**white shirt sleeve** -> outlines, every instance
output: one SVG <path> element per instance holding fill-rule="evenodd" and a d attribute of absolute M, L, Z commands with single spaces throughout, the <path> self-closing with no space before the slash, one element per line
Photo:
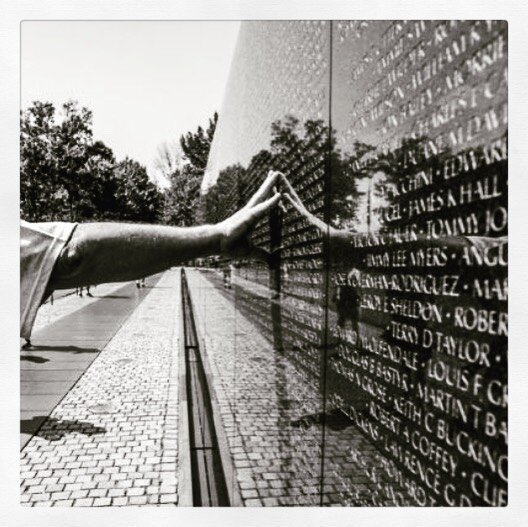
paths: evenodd
<path fill-rule="evenodd" d="M 54 265 L 63 247 L 69 240 L 77 224 L 61 222 L 37 223 L 31 223 L 21 220 L 20 269 L 20 320 L 21 324 L 20 335 L 26 338 L 30 337 L 37 311 L 42 301 Z"/>

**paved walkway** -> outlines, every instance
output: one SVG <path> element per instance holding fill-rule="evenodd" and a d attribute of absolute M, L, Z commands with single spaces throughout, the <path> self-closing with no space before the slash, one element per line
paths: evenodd
<path fill-rule="evenodd" d="M 81 297 L 64 299 L 56 305 L 56 309 L 48 309 L 53 316 L 53 322 L 43 327 L 37 325 L 33 333 L 32 348 L 21 352 L 21 449 L 25 446 L 54 408 L 73 386 L 108 342 L 112 338 L 124 321 L 143 299 L 149 290 L 145 288 L 137 289 L 133 283 L 111 288 L 109 294 L 92 298 L 88 297 L 84 303 Z M 154 285 L 159 277 L 149 279 L 149 284 Z M 60 316 L 66 306 L 70 313 Z M 44 319 L 46 314 L 41 314 L 38 321 Z M 70 305 L 77 300 L 77 307 Z"/>
<path fill-rule="evenodd" d="M 155 278 L 150 283 L 154 287 L 137 290 L 131 283 L 36 332 L 34 337 L 35 351 L 23 353 L 22 383 L 24 412 L 22 424 L 27 434 L 35 433 L 21 452 L 21 502 L 30 505 L 78 505 L 93 506 L 178 503 L 178 327 L 180 300 L 180 271 L 169 271 L 157 283 Z"/>
<path fill-rule="evenodd" d="M 33 329 L 35 335 L 39 330 L 61 318 L 87 306 L 102 297 L 108 296 L 115 290 L 123 287 L 124 283 L 111 283 L 99 285 L 92 289 L 92 298 L 84 294 L 82 298 L 75 294 L 75 289 L 61 290 L 54 293 L 53 303 L 50 298 L 39 308 Z"/>

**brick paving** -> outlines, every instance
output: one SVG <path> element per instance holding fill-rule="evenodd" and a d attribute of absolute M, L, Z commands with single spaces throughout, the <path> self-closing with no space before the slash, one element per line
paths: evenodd
<path fill-rule="evenodd" d="M 178 340 L 180 297 L 180 272 L 175 270 L 166 273 L 94 361 L 74 387 L 54 409 L 39 431 L 21 452 L 21 503 L 25 505 L 72 506 L 176 505 L 178 501 L 178 389 L 179 361 Z"/>
<path fill-rule="evenodd" d="M 33 332 L 31 349 L 21 349 L 20 356 L 20 405 L 21 429 L 20 441 L 21 450 L 38 430 L 54 408 L 71 389 L 116 333 L 124 322 L 150 291 L 150 287 L 137 289 L 134 283 L 128 282 L 115 289 L 110 289 L 108 293 L 83 305 L 80 309 L 75 308 L 66 313 L 63 306 L 57 306 L 62 314 L 51 323 Z M 149 286 L 156 284 L 161 275 L 147 278 Z"/>

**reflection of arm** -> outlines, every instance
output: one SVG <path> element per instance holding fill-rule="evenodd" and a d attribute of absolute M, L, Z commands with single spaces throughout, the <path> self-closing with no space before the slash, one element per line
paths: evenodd
<path fill-rule="evenodd" d="M 329 241 L 329 245 L 330 253 L 335 261 L 347 260 L 354 260 L 358 252 L 355 250 L 354 239 L 356 234 L 344 229 L 337 229 L 327 224 L 318 218 L 307 209 L 287 179 L 284 176 L 283 179 L 286 183 L 288 190 L 284 195 L 288 202 L 313 226 L 318 229 L 322 236 Z"/>
<path fill-rule="evenodd" d="M 474 259 L 489 258 L 496 258 L 501 246 L 508 243 L 507 236 L 497 238 L 478 236 L 448 236 L 437 238 L 430 238 L 422 234 L 416 234 L 403 242 L 392 236 L 380 234 L 376 236 L 378 240 L 385 238 L 382 243 L 370 245 L 369 250 L 382 247 L 389 249 L 396 249 L 401 246 L 413 251 L 427 250 L 433 248 L 439 248 L 443 254 L 450 255 L 455 265 L 462 265 L 463 249 L 470 248 L 477 250 L 478 257 L 472 256 L 467 260 L 466 264 Z M 365 254 L 367 249 L 357 246 L 357 238 L 365 238 L 365 235 L 340 230 L 330 236 L 330 252 L 332 260 L 336 265 L 343 264 L 365 270 L 366 265 Z"/>
<path fill-rule="evenodd" d="M 309 211 L 285 176 L 281 176 L 288 192 L 284 194 L 287 200 L 311 225 L 318 229 L 323 237 L 327 237 L 332 258 L 337 262 L 348 261 L 352 264 L 361 267 L 363 263 L 359 255 L 363 251 L 357 247 L 362 245 L 355 242 L 359 239 L 363 239 L 369 235 L 353 233 L 345 229 L 337 229 L 324 222 Z M 408 241 L 419 246 L 422 245 L 427 247 L 442 246 L 456 252 L 461 250 L 465 247 L 474 247 L 479 250 L 483 250 L 501 245 L 507 242 L 507 236 L 496 238 L 477 236 L 447 236 L 435 239 L 429 238 L 423 234 L 418 233 L 409 237 Z M 374 234 L 379 239 L 383 238 L 383 244 L 389 247 L 397 244 L 395 237 L 387 234 Z"/>

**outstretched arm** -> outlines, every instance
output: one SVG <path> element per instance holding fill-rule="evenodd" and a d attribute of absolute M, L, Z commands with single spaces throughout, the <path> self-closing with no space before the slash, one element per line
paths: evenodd
<path fill-rule="evenodd" d="M 156 225 L 145 225 L 114 223 L 91 223 L 79 224 L 58 259 L 50 279 L 48 290 L 76 287 L 82 285 L 131 280 L 162 271 L 190 259 L 218 254 L 237 257 L 244 256 L 260 258 L 266 258 L 265 251 L 251 245 L 248 236 L 252 228 L 280 199 L 280 194 L 269 197 L 280 175 L 272 172 L 246 205 L 233 215 L 221 223 L 187 228 Z"/>

